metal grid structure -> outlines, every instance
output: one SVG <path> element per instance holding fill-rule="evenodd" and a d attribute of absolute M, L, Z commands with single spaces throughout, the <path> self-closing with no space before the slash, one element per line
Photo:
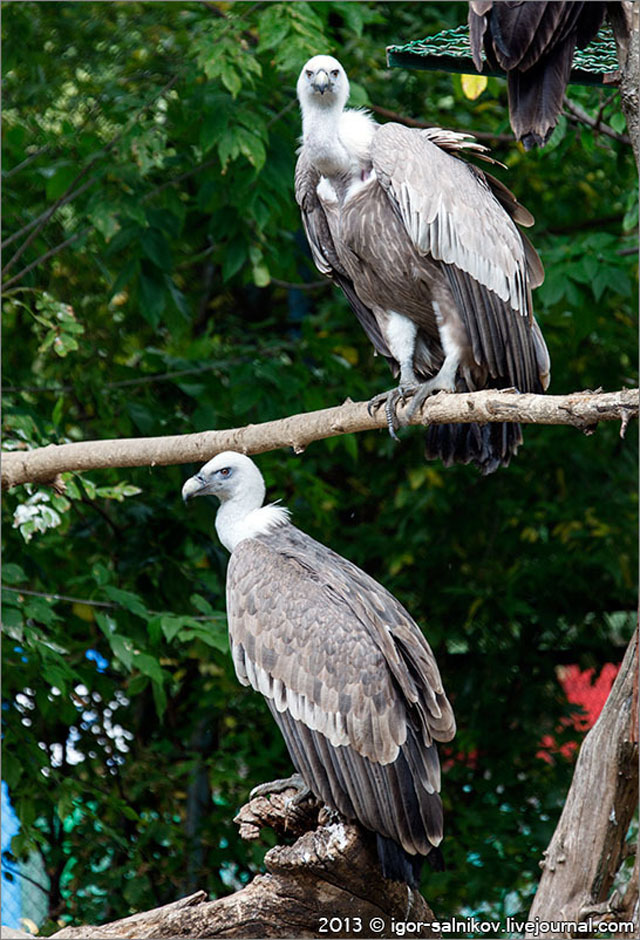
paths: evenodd
<path fill-rule="evenodd" d="M 392 68 L 404 68 L 453 72 L 465 74 L 478 74 L 471 55 L 468 25 L 463 25 L 423 39 L 409 42 L 405 44 L 388 46 L 386 50 L 388 66 Z M 591 43 L 584 50 L 576 50 L 569 83 L 588 85 L 611 84 L 619 79 L 617 51 L 613 33 L 608 25 L 602 29 Z M 486 65 L 483 74 L 505 77 L 505 73 L 501 71 L 487 70 Z"/>

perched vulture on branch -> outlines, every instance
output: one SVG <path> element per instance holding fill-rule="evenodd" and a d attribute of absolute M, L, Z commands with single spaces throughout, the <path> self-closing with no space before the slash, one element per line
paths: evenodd
<path fill-rule="evenodd" d="M 466 150 L 485 159 L 485 149 L 466 135 L 436 128 L 412 129 L 393 123 L 380 126 L 365 112 L 345 109 L 350 87 L 344 69 L 335 58 L 321 54 L 306 62 L 296 86 L 302 112 L 303 137 L 295 174 L 296 196 L 315 265 L 342 289 L 376 351 L 387 359 L 400 386 L 371 400 L 370 409 L 384 402 L 391 434 L 397 425 L 397 403 L 413 396 L 410 414 L 433 392 L 515 387 L 521 391 L 541 392 L 548 387 L 550 366 L 546 345 L 532 312 L 531 289 L 543 281 L 543 268 L 534 248 L 515 223 L 531 225 L 534 219 L 501 182 L 458 158 Z M 427 458 L 441 457 L 445 464 L 474 462 L 485 474 L 507 465 L 523 438 L 518 424 L 458 424 L 433 426 L 427 430 Z"/>
<path fill-rule="evenodd" d="M 544 146 L 557 124 L 570 75 L 575 47 L 584 48 L 596 35 L 604 19 L 606 2 L 539 2 L 535 0 L 469 0 L 470 41 L 474 63 L 478 71 L 482 71 L 481 49 L 484 49 L 489 67 L 507 72 L 510 120 L 514 134 L 527 150 L 536 145 Z"/>
<path fill-rule="evenodd" d="M 386 589 L 350 562 L 291 525 L 286 508 L 263 504 L 266 489 L 261 473 L 249 457 L 229 451 L 216 456 L 183 485 L 183 499 L 213 493 L 221 502 L 214 525 L 222 544 L 232 553 L 227 571 L 227 609 L 232 656 L 239 681 L 262 693 L 283 735 L 292 760 L 307 789 L 327 805 L 376 834 L 378 854 L 384 876 L 416 886 L 424 855 L 436 869 L 442 868 L 443 811 L 440 796 L 440 767 L 435 741 L 451 741 L 456 726 L 431 648 L 413 619 Z M 273 784 L 258 789 L 274 792 Z"/>

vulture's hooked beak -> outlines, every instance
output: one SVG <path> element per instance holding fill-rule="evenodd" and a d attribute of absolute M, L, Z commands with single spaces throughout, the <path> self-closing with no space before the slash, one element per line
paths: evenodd
<path fill-rule="evenodd" d="M 313 85 L 314 91 L 318 91 L 322 96 L 329 87 L 329 77 L 327 71 L 321 68 L 316 74 L 314 78 Z"/>
<path fill-rule="evenodd" d="M 182 489 L 182 498 L 185 503 L 190 499 L 202 494 L 206 491 L 207 483 L 199 473 L 186 480 Z"/>

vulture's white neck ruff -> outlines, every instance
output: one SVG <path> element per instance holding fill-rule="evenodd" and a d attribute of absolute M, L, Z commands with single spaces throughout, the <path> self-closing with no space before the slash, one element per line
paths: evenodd
<path fill-rule="evenodd" d="M 344 109 L 344 102 L 337 98 L 329 105 L 324 101 L 318 101 L 314 97 L 302 95 L 300 99 L 303 131 L 303 145 L 308 152 L 315 168 L 324 176 L 330 178 L 340 177 L 359 178 L 363 170 L 367 171 L 370 166 L 370 154 L 372 141 L 377 125 L 370 115 L 362 111 Z"/>
<path fill-rule="evenodd" d="M 266 533 L 289 521 L 290 511 L 284 507 L 273 504 L 260 506 L 264 495 L 259 493 L 259 501 L 256 507 L 256 492 L 246 491 L 237 494 L 231 498 L 222 502 L 216 515 L 215 524 L 216 531 L 221 542 L 231 553 L 241 541 Z"/>

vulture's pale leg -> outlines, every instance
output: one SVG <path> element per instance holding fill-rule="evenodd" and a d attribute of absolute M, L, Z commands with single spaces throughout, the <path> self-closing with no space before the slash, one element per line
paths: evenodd
<path fill-rule="evenodd" d="M 287 778 L 283 778 L 259 785 L 252 789 L 250 793 L 250 798 L 253 799 L 260 796 L 266 796 L 272 793 L 281 793 L 289 789 L 293 789 L 297 791 L 295 796 L 291 800 L 292 805 L 297 805 L 310 797 L 315 796 L 303 780 L 300 774 L 295 773 Z"/>
<path fill-rule="evenodd" d="M 436 376 L 419 385 L 413 396 L 413 399 L 407 413 L 409 419 L 419 410 L 429 396 L 439 391 L 447 391 L 454 392 L 456 388 L 456 379 L 460 358 L 458 351 L 447 355 L 443 364 Z"/>
<path fill-rule="evenodd" d="M 437 302 L 433 300 L 433 305 L 445 359 L 438 373 L 432 378 L 421 384 L 414 394 L 412 402 L 408 411 L 409 419 L 420 409 L 427 397 L 439 391 L 455 392 L 458 368 L 462 359 L 466 337 L 465 331 L 457 315 L 444 316 L 441 307 Z"/>
<path fill-rule="evenodd" d="M 384 403 L 388 430 L 391 437 L 398 441 L 396 431 L 399 425 L 396 412 L 399 404 L 404 404 L 406 400 L 412 396 L 420 384 L 415 374 L 413 363 L 417 331 L 417 325 L 404 316 L 391 311 L 382 325 L 383 332 L 391 353 L 400 366 L 400 376 L 397 388 L 380 393 L 372 398 L 368 404 L 368 411 L 371 415 Z"/>

